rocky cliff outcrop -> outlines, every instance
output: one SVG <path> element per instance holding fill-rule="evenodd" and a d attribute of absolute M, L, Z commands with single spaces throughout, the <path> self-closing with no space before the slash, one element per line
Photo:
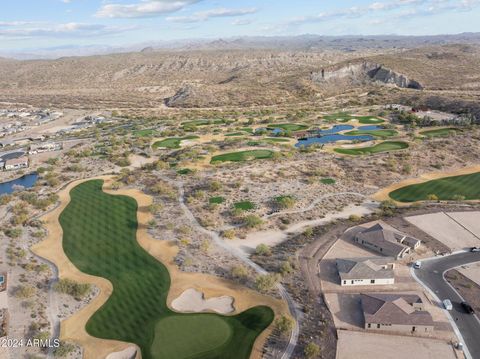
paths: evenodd
<path fill-rule="evenodd" d="M 376 63 L 364 61 L 365 62 L 354 63 L 350 63 L 346 65 L 334 68 L 323 69 L 319 72 L 312 73 L 312 81 L 319 83 L 334 83 L 338 81 L 346 81 L 358 84 L 362 84 L 368 81 L 373 81 L 396 86 L 402 88 L 422 89 L 423 87 L 420 83 L 394 71 Z"/>

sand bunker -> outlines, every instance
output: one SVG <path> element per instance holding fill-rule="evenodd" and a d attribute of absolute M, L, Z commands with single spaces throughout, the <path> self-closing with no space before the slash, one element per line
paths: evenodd
<path fill-rule="evenodd" d="M 235 309 L 233 305 L 234 299 L 229 296 L 213 297 L 205 300 L 204 294 L 196 289 L 191 288 L 186 290 L 177 298 L 172 301 L 171 306 L 174 310 L 185 313 L 211 312 L 212 311 L 221 314 L 226 314 L 234 312 Z"/>
<path fill-rule="evenodd" d="M 131 346 L 121 351 L 112 353 L 107 356 L 106 359 L 133 359 L 136 357 L 137 353 L 137 348 L 133 346 Z"/>

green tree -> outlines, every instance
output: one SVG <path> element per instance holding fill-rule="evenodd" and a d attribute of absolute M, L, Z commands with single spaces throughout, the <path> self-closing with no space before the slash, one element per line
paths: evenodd
<path fill-rule="evenodd" d="M 311 342 L 307 344 L 304 350 L 304 353 L 307 359 L 308 357 L 309 359 L 318 357 L 320 354 L 320 347 L 316 344 L 312 342 Z"/>
<path fill-rule="evenodd" d="M 261 218 L 256 215 L 254 215 L 253 214 L 245 217 L 244 221 L 245 225 L 249 228 L 254 228 L 259 226 L 264 223 L 263 222 Z"/>
<path fill-rule="evenodd" d="M 282 315 L 282 316 L 278 318 L 275 322 L 275 326 L 278 331 L 283 335 L 285 335 L 291 332 L 294 326 L 294 321 L 290 316 Z"/>
<path fill-rule="evenodd" d="M 256 249 L 255 251 L 257 255 L 264 256 L 269 256 L 272 254 L 271 251 L 270 247 L 267 245 L 262 243 L 262 244 L 257 245 Z"/>

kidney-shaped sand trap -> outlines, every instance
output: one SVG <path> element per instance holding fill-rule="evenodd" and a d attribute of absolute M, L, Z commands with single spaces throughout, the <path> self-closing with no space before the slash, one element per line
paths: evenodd
<path fill-rule="evenodd" d="M 208 311 L 213 311 L 222 314 L 232 313 L 235 309 L 233 305 L 234 298 L 228 296 L 214 297 L 207 299 L 204 298 L 204 294 L 196 289 L 191 288 L 186 290 L 177 298 L 172 301 L 171 305 L 173 309 L 179 312 L 196 313 Z"/>

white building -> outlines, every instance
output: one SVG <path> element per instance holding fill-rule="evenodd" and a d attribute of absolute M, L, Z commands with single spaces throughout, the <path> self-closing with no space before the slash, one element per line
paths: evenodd
<path fill-rule="evenodd" d="M 394 284 L 394 270 L 395 266 L 393 257 L 365 257 L 363 258 L 357 258 L 337 259 L 336 261 L 337 269 L 339 274 L 341 286 L 376 285 L 383 285 Z"/>

